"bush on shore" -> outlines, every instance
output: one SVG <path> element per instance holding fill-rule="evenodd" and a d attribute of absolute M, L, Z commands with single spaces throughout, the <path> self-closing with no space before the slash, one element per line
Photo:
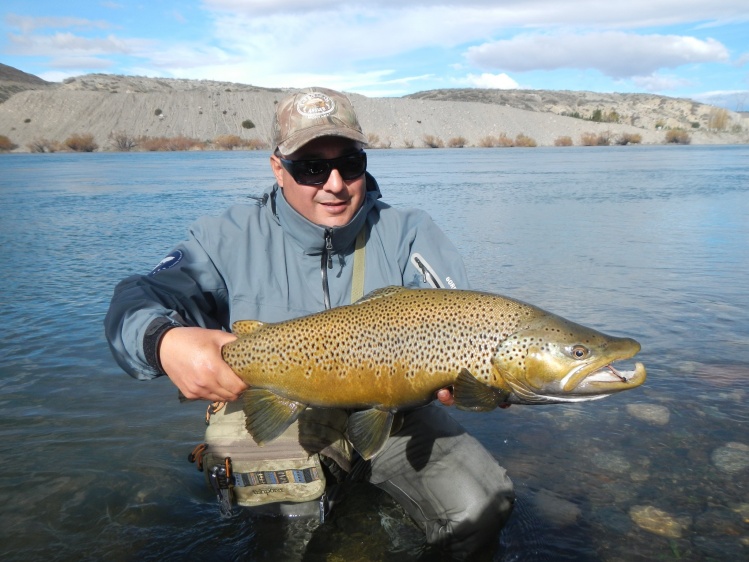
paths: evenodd
<path fill-rule="evenodd" d="M 608 146 L 611 141 L 611 134 L 608 130 L 598 134 L 591 132 L 586 132 L 581 135 L 580 142 L 581 146 Z"/>
<path fill-rule="evenodd" d="M 676 129 L 666 131 L 665 142 L 668 143 L 688 145 L 691 141 L 691 136 L 684 130 Z"/>
<path fill-rule="evenodd" d="M 73 134 L 64 141 L 64 145 L 68 147 L 71 150 L 77 152 L 92 152 L 98 149 L 98 145 L 94 141 L 93 134 L 87 133 L 85 134 Z"/>
<path fill-rule="evenodd" d="M 569 136 L 561 136 L 556 139 L 555 138 L 554 145 L 557 146 L 573 146 L 573 141 L 571 137 Z"/>
<path fill-rule="evenodd" d="M 433 135 L 429 134 L 425 134 L 422 138 L 424 145 L 429 148 L 443 148 L 444 144 L 443 140 Z"/>
<path fill-rule="evenodd" d="M 642 136 L 637 133 L 623 133 L 614 140 L 615 144 L 619 145 L 624 146 L 628 144 L 640 144 L 642 141 Z"/>
<path fill-rule="evenodd" d="M 15 149 L 18 146 L 12 142 L 8 137 L 4 135 L 0 135 L 0 151 L 10 151 Z"/>

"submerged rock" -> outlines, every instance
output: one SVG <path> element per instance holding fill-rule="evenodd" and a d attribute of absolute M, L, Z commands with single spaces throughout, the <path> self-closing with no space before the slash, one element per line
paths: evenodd
<path fill-rule="evenodd" d="M 629 512 L 631 518 L 636 525 L 645 530 L 652 533 L 669 538 L 681 538 L 688 527 L 690 522 L 688 518 L 681 517 L 677 518 L 653 506 L 646 506 L 638 505 L 631 508 Z"/>
<path fill-rule="evenodd" d="M 745 444 L 737 442 L 730 442 L 725 445 L 714 450 L 711 456 L 711 461 L 715 467 L 724 472 L 731 474 L 737 473 L 749 468 L 749 447 Z"/>
<path fill-rule="evenodd" d="M 533 497 L 533 502 L 537 510 L 542 517 L 557 527 L 565 527 L 573 524 L 577 521 L 581 514 L 580 508 L 575 504 L 559 497 L 547 490 L 541 490 Z"/>
<path fill-rule="evenodd" d="M 670 419 L 670 412 L 668 408 L 664 406 L 653 404 L 627 404 L 626 408 L 628 413 L 632 416 L 640 420 L 657 425 L 667 425 Z"/>

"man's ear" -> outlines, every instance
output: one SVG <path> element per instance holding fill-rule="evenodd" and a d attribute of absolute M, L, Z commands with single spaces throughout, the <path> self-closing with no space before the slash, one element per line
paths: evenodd
<path fill-rule="evenodd" d="M 276 179 L 276 181 L 279 187 L 283 188 L 283 175 L 284 169 L 278 157 L 274 153 L 270 157 L 270 162 L 272 171 Z"/>

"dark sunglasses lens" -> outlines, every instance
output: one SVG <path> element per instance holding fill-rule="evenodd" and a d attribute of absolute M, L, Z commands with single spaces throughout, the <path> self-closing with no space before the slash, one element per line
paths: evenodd
<path fill-rule="evenodd" d="M 344 180 L 352 180 L 358 178 L 366 171 L 367 161 L 365 152 L 330 160 L 320 160 L 282 161 L 284 165 L 296 182 L 302 185 L 322 185 L 327 181 L 333 168 L 337 169 Z"/>
<path fill-rule="evenodd" d="M 365 153 L 355 154 L 341 159 L 336 167 L 344 180 L 352 180 L 361 176 L 366 170 L 367 162 Z"/>
<path fill-rule="evenodd" d="M 331 168 L 327 163 L 319 161 L 301 161 L 293 163 L 292 175 L 297 183 L 305 185 L 320 185 L 326 182 L 330 174 Z"/>

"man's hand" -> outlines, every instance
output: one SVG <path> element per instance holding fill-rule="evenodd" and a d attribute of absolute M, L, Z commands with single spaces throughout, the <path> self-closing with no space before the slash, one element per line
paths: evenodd
<path fill-rule="evenodd" d="M 451 387 L 447 387 L 437 391 L 437 398 L 443 405 L 448 406 L 452 406 L 454 403 L 454 399 Z"/>
<path fill-rule="evenodd" d="M 205 399 L 213 401 L 235 401 L 247 386 L 224 361 L 221 352 L 222 346 L 236 339 L 235 335 L 227 332 L 194 327 L 178 327 L 165 332 L 159 347 L 159 356 L 162 367 L 171 380 L 187 399 Z"/>
<path fill-rule="evenodd" d="M 437 398 L 442 404 L 446 406 L 450 406 L 454 405 L 454 398 L 453 393 L 451 387 L 447 387 L 437 391 Z M 509 408 L 511 404 L 507 403 L 502 403 L 497 406 L 502 409 Z"/>

